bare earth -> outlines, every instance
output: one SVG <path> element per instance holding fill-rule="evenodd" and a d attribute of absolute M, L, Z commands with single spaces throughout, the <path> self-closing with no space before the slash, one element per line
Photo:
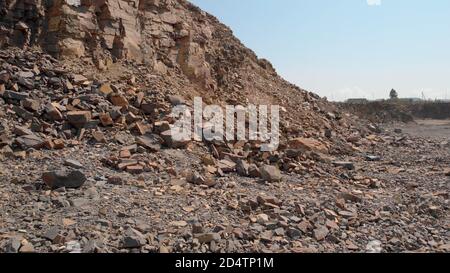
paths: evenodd
<path fill-rule="evenodd" d="M 450 120 L 433 120 L 416 120 L 415 123 L 399 124 L 395 124 L 395 126 L 391 126 L 391 128 L 398 128 L 402 129 L 406 133 L 415 136 L 423 137 L 427 137 L 437 139 L 450 139 Z"/>

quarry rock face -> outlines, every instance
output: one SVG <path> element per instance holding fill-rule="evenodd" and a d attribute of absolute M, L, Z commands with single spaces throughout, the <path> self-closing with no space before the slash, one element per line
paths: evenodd
<path fill-rule="evenodd" d="M 93 58 L 99 67 L 106 68 L 112 59 L 126 59 L 145 63 L 162 72 L 166 71 L 168 67 L 177 67 L 183 71 L 186 76 L 203 86 L 214 87 L 216 81 L 212 78 L 210 65 L 206 59 L 209 44 L 215 30 L 213 26 L 205 19 L 206 15 L 186 1 L 164 0 L 131 1 L 113 0 L 88 1 L 84 0 L 58 0 L 52 1 L 34 0 L 0 0 L 1 15 L 0 26 L 0 47 L 12 45 L 24 48 L 39 44 L 46 51 L 54 56 L 65 58 L 78 58 L 88 56 Z"/>

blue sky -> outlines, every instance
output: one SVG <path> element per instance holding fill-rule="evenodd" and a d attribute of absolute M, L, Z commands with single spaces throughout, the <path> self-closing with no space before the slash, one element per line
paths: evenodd
<path fill-rule="evenodd" d="M 420 97 L 423 91 L 427 98 L 450 98 L 450 1 L 445 0 L 258 0 L 190 0 L 195 4 L 216 17 L 231 28 L 237 37 L 260 57 L 270 60 L 279 73 L 286 79 L 306 89 L 335 100 L 342 100 L 350 97 L 383 98 L 387 96 L 391 88 L 395 88 L 401 97 Z"/>

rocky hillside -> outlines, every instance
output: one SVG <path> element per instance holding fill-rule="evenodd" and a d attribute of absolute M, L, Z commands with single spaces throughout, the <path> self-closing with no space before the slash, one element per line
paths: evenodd
<path fill-rule="evenodd" d="M 134 75 L 137 71 L 129 71 L 130 61 L 144 71 L 135 75 L 139 87 L 143 92 L 154 89 L 166 94 L 170 92 L 183 95 L 187 99 L 200 94 L 206 102 L 219 101 L 235 104 L 279 104 L 285 107 L 286 112 L 282 127 L 290 127 L 294 133 L 322 137 L 326 129 L 341 131 L 341 127 L 348 129 L 347 124 L 329 118 L 329 112 L 333 112 L 334 108 L 316 96 L 286 82 L 278 76 L 268 61 L 259 58 L 250 50 L 246 48 L 233 36 L 231 31 L 213 17 L 186 1 L 174 0 L 123 1 L 119 0 L 98 1 L 17 1 L 1 0 L 0 4 L 2 16 L 0 22 L 0 45 L 4 47 L 10 45 L 26 48 L 37 46 L 54 57 L 72 62 L 82 60 L 81 66 L 68 66 L 69 70 L 81 73 L 90 79 L 115 80 L 127 73 Z M 162 77 L 165 85 L 164 90 L 148 79 L 149 74 Z"/>
<path fill-rule="evenodd" d="M 184 0 L 157 0 L 135 1 L 109 0 L 87 1 L 0 0 L 0 204 L 0 250 L 6 252 L 241 252 L 369 251 L 373 252 L 423 248 L 447 249 L 441 215 L 445 215 L 445 196 L 439 194 L 447 170 L 439 167 L 448 163 L 445 151 L 437 151 L 426 161 L 436 164 L 434 184 L 416 191 L 436 190 L 436 194 L 427 195 L 421 207 L 399 204 L 391 192 L 406 192 L 405 183 L 393 183 L 384 175 L 386 168 L 396 173 L 403 164 L 394 161 L 395 152 L 384 155 L 390 160 L 385 163 L 380 155 L 385 151 L 374 148 L 380 143 L 391 148 L 399 146 L 413 152 L 420 149 L 405 137 L 379 136 L 380 129 L 373 125 L 362 123 L 350 115 L 339 111 L 324 99 L 291 84 L 280 78 L 268 61 L 260 59 L 233 36 L 231 31 L 213 17 Z M 281 104 L 281 145 L 276 152 L 262 152 L 258 141 L 177 141 L 172 137 L 170 127 L 174 120 L 170 113 L 173 106 L 183 104 L 191 106 L 194 96 L 202 96 L 204 103 L 233 104 Z M 411 229 L 421 241 L 399 242 L 396 238 L 408 235 Z M 396 222 L 391 228 L 379 227 L 377 221 Z M 401 219 L 391 221 L 391 213 L 398 211 L 403 213 Z M 417 195 L 405 195 L 404 204 L 410 204 Z M 432 237 L 423 229 L 424 223 L 434 228 Z M 426 170 L 408 173 L 409 180 Z M 433 245 L 423 246 L 429 240 L 435 240 Z M 427 147 L 438 149 L 431 141 Z"/>

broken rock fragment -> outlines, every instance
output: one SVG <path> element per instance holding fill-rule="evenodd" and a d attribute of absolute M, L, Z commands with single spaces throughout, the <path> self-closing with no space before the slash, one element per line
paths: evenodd
<path fill-rule="evenodd" d="M 67 119 L 70 124 L 77 128 L 83 128 L 91 119 L 91 112 L 89 111 L 71 111 L 67 113 Z"/>
<path fill-rule="evenodd" d="M 339 167 L 349 170 L 354 170 L 355 168 L 354 163 L 345 161 L 335 161 L 337 162 L 333 162 L 333 164 L 335 167 Z"/>
<path fill-rule="evenodd" d="M 63 116 L 59 110 L 56 106 L 58 104 L 52 103 L 48 103 L 45 107 L 45 111 L 49 116 L 52 120 L 59 121 L 63 120 Z"/>
<path fill-rule="evenodd" d="M 180 140 L 175 137 L 172 133 L 172 130 L 167 130 L 163 132 L 162 132 L 160 136 L 164 141 L 165 145 L 169 147 L 170 148 L 175 148 L 173 149 L 179 148 L 183 148 L 191 141 L 189 140 Z"/>
<path fill-rule="evenodd" d="M 16 142 L 23 148 L 26 149 L 30 148 L 39 149 L 43 147 L 45 143 L 45 141 L 39 137 L 33 134 L 31 135 L 26 135 L 16 138 Z"/>
<path fill-rule="evenodd" d="M 63 170 L 51 171 L 43 173 L 42 178 L 46 185 L 53 189 L 62 188 L 60 187 L 71 188 L 78 188 L 82 186 L 86 180 L 86 177 L 84 173 L 78 170 L 73 170 L 61 169 Z"/>
<path fill-rule="evenodd" d="M 271 165 L 265 165 L 259 168 L 260 175 L 262 179 L 263 180 L 269 182 L 276 182 L 281 181 L 282 178 L 280 170 L 276 167 Z"/>
<path fill-rule="evenodd" d="M 204 243 L 210 243 L 213 241 L 220 241 L 221 237 L 220 234 L 216 233 L 200 233 L 198 234 L 194 234 L 194 238 L 196 238 L 201 244 Z"/>
<path fill-rule="evenodd" d="M 142 246 L 146 244 L 146 240 L 144 235 L 140 232 L 132 228 L 128 228 L 126 231 L 122 241 L 122 247 L 125 248 L 137 248 Z"/>
<path fill-rule="evenodd" d="M 112 94 L 110 97 L 111 103 L 116 106 L 120 106 L 121 107 L 126 106 L 128 105 L 128 101 L 124 96 L 117 94 Z"/>
<path fill-rule="evenodd" d="M 299 137 L 301 138 L 296 138 L 291 140 L 289 143 L 289 148 L 294 149 L 298 149 L 304 151 L 310 151 L 322 153 L 328 153 L 328 149 L 326 145 L 320 141 L 315 139 L 309 138 L 303 138 Z"/>

